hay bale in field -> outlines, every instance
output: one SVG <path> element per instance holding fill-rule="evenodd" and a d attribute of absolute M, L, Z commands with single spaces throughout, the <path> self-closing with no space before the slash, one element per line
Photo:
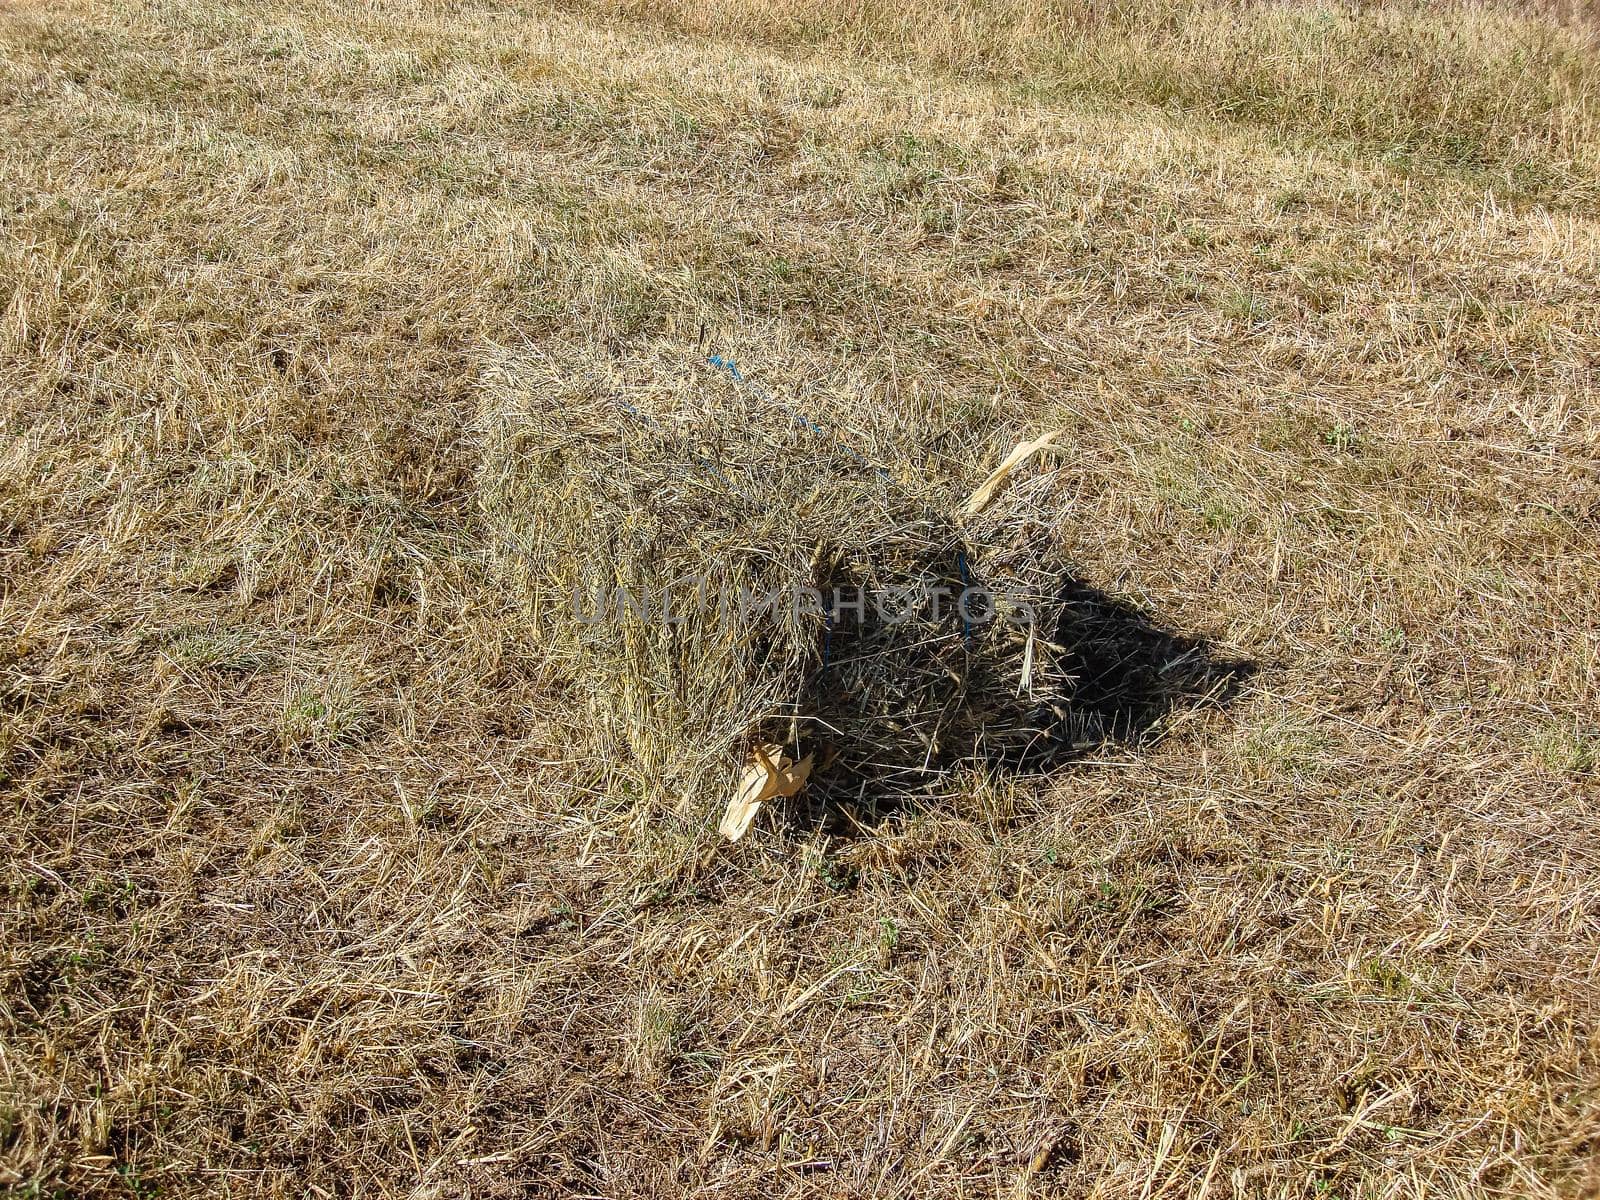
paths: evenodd
<path fill-rule="evenodd" d="M 972 756 L 1017 761 L 1055 745 L 1062 732 L 1061 675 L 1051 637 L 1061 600 L 1047 560 L 1048 532 L 1004 507 L 965 526 L 942 514 L 952 497 L 928 497 L 870 464 L 888 457 L 893 430 L 824 435 L 738 388 L 630 386 L 565 375 L 538 358 L 509 359 L 487 380 L 482 498 L 502 576 L 530 608 L 552 681 L 562 689 L 573 734 L 647 783 L 715 805 L 753 746 L 775 743 L 817 756 L 815 790 L 900 795 L 925 790 L 935 769 Z"/>

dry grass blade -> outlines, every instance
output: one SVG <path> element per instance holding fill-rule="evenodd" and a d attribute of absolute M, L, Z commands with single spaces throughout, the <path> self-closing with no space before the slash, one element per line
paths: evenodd
<path fill-rule="evenodd" d="M 1019 443 L 970 495 L 962 510 L 965 516 L 975 516 L 987 506 L 1017 467 L 1034 455 L 1050 447 L 1066 431 L 1054 430 L 1030 441 Z"/>

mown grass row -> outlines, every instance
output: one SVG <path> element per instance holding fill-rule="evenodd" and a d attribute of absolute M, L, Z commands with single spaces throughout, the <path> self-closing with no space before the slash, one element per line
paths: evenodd
<path fill-rule="evenodd" d="M 579 0 L 575 7 L 619 13 L 693 36 L 759 40 L 780 46 L 826 48 L 875 62 L 1011 80 L 1028 95 L 1153 104 L 1257 125 L 1283 136 L 1338 142 L 1403 167 L 1467 173 L 1508 193 L 1584 204 L 1596 196 L 1597 61 L 1593 32 L 1584 25 L 1529 12 L 1485 6 L 1400 4 L 1361 12 L 1343 5 L 1278 5 L 1132 2 L 1100 4 L 1087 0 L 902 0 L 880 5 L 851 0 L 732 0 L 594 0 Z"/>

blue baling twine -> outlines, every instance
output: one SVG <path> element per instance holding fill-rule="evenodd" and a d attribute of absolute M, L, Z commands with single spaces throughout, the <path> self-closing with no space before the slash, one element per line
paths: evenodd
<path fill-rule="evenodd" d="M 705 360 L 710 367 L 724 371 L 736 382 L 767 403 L 779 406 L 800 426 L 813 435 L 828 439 L 847 454 L 885 479 L 893 482 L 893 476 L 881 465 L 874 463 L 801 411 L 774 395 L 762 385 L 745 377 L 733 359 L 710 353 Z M 825 613 L 826 625 L 823 652 L 823 667 L 827 667 L 834 625 L 833 613 Z M 970 588 L 971 579 L 966 552 L 958 549 L 957 562 L 963 589 Z M 973 640 L 972 621 L 962 605 L 963 644 L 970 650 Z"/>
<path fill-rule="evenodd" d="M 741 496 L 745 494 L 732 483 L 716 463 L 691 450 L 689 456 L 695 464 L 722 483 L 730 491 Z M 621 408 L 643 424 L 660 433 L 665 434 L 666 430 L 657 420 L 624 398 L 618 396 L 615 400 Z"/>
<path fill-rule="evenodd" d="M 785 411 L 795 423 L 812 435 L 826 439 L 864 466 L 886 480 L 893 481 L 893 477 L 887 469 L 871 461 L 806 414 L 773 394 L 760 383 L 746 378 L 733 359 L 710 353 L 705 361 L 711 368 L 724 371 L 738 384 L 769 405 L 776 405 Z M 831 646 L 835 625 L 834 614 L 831 607 L 824 613 L 825 625 L 821 669 L 825 672 L 831 661 Z"/>
<path fill-rule="evenodd" d="M 749 379 L 740 371 L 735 360 L 711 353 L 705 360 L 711 368 L 726 372 L 731 379 L 767 404 L 775 405 L 787 413 L 795 423 L 812 435 L 823 438 L 884 479 L 893 481 L 893 476 L 886 468 L 870 460 L 814 419 L 775 395 L 760 383 Z M 690 457 L 696 465 L 716 479 L 731 492 L 744 496 L 715 462 L 691 450 Z M 616 400 L 620 408 L 637 420 L 656 431 L 665 434 L 666 430 L 659 421 L 619 395 Z M 824 613 L 825 627 L 821 669 L 826 670 L 831 656 L 831 645 L 834 628 L 834 615 L 831 610 Z M 965 551 L 957 551 L 957 564 L 964 590 L 970 586 L 970 574 Z M 969 615 L 962 611 L 963 643 L 970 648 L 972 643 L 972 625 Z"/>
<path fill-rule="evenodd" d="M 966 607 L 965 596 L 966 590 L 970 588 L 970 577 L 965 550 L 957 550 L 957 562 L 963 588 L 963 598 L 960 602 L 960 614 L 962 618 L 964 644 L 970 649 L 972 642 L 972 624 Z"/>
<path fill-rule="evenodd" d="M 725 371 L 734 381 L 764 402 L 782 408 L 795 423 L 812 435 L 823 438 L 868 469 L 886 480 L 892 480 L 893 476 L 887 469 L 869 459 L 818 422 L 771 392 L 763 385 L 746 377 L 739 369 L 735 360 L 714 354 L 706 356 L 706 363 L 714 369 Z M 732 482 L 718 464 L 691 450 L 690 457 L 697 466 L 717 480 L 735 494 L 744 495 Z M 624 398 L 617 396 L 616 403 L 629 415 L 659 433 L 667 432 L 660 422 Z"/>
<path fill-rule="evenodd" d="M 719 354 L 710 354 L 705 360 L 711 368 L 725 371 L 730 377 L 764 402 L 781 407 L 795 422 L 809 433 L 832 441 L 837 447 L 869 469 L 886 479 L 892 478 L 888 470 L 873 462 L 801 411 L 774 395 L 760 383 L 747 379 L 739 369 L 736 362 Z"/>

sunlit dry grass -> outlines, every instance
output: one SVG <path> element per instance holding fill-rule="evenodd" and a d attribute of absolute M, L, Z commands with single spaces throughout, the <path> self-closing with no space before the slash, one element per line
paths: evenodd
<path fill-rule="evenodd" d="M 1600 507 L 1592 56 L 1581 33 L 1526 17 L 1246 11 L 1228 33 L 1212 16 L 1125 14 L 1092 72 L 1069 26 L 1023 41 L 1008 20 L 970 37 L 910 7 L 799 29 L 752 2 L 731 10 L 431 5 L 70 3 L 0 6 L 0 771 L 0 1185 L 23 1195 L 1588 1195 L 1600 1182 L 1596 980 L 1600 723 Z M 995 447 L 1059 426 L 1072 450 L 1028 481 L 1053 499 L 1049 537 L 1093 584 L 1260 666 L 1232 706 L 1180 713 L 1156 743 L 1109 749 L 1043 777 L 962 776 L 937 801 L 843 835 L 775 810 L 734 848 L 713 837 L 723 794 L 665 798 L 612 787 L 562 731 L 533 618 L 494 560 L 491 534 L 511 516 L 484 487 L 490 369 L 520 354 L 653 394 L 721 394 L 697 358 L 701 327 L 751 373 L 829 404 L 920 414 L 930 480 L 958 494 L 974 464 L 939 458 L 941 430 L 991 429 Z M 1265 56 L 1245 107 L 1223 45 L 1311 48 Z"/>

